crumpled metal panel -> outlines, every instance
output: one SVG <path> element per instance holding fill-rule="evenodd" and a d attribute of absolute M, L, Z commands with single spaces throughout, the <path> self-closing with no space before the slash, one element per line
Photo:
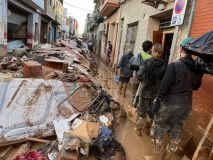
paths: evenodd
<path fill-rule="evenodd" d="M 32 79 L 8 79 L 0 82 L 0 146 L 29 137 L 34 136 L 42 137 L 49 136 L 54 134 L 53 120 L 64 117 L 59 113 L 58 107 L 61 105 L 67 107 L 73 114 L 74 112 L 73 108 L 67 100 L 68 96 L 66 90 L 67 90 L 71 93 L 75 91 L 79 87 L 78 84 L 70 83 L 65 85 L 63 82 L 56 80 Z"/>

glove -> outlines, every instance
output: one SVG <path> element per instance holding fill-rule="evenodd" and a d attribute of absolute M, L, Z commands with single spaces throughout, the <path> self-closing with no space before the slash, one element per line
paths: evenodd
<path fill-rule="evenodd" d="M 160 103 L 156 103 L 155 101 L 151 104 L 150 109 L 150 111 L 154 114 L 156 114 L 159 110 L 161 106 L 160 107 Z"/>

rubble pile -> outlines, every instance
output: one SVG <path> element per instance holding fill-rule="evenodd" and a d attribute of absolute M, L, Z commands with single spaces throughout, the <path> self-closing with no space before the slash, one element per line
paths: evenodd
<path fill-rule="evenodd" d="M 0 159 L 9 160 L 35 160 L 39 159 L 44 160 L 77 160 L 83 157 L 86 159 L 94 155 L 95 159 L 106 160 L 125 159 L 125 153 L 121 144 L 115 139 L 114 130 L 116 126 L 120 124 L 121 120 L 125 118 L 125 112 L 118 102 L 117 103 L 93 77 L 97 72 L 97 63 L 93 54 L 89 53 L 87 48 L 83 47 L 82 42 L 76 39 L 72 40 L 60 40 L 54 45 L 44 44 L 46 45 L 35 44 L 33 50 L 25 50 L 21 48 L 20 54 L 13 54 L 1 60 L 0 67 L 0 94 L 1 98 L 0 105 Z"/>

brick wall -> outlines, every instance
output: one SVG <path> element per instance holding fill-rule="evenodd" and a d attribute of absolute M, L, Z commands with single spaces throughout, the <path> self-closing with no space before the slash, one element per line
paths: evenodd
<path fill-rule="evenodd" d="M 203 79 L 201 88 L 197 91 L 194 93 L 193 100 L 193 110 L 186 124 L 187 129 L 193 134 L 193 139 L 195 143 L 198 143 L 203 133 L 203 131 L 206 127 L 213 113 L 213 98 L 212 100 L 213 94 L 213 84 L 212 86 L 213 81 L 213 77 L 211 76 L 205 75 Z M 191 30 L 190 36 L 195 38 L 199 37 L 207 32 L 211 30 L 213 30 L 213 1 L 211 0 L 198 0 L 194 17 Z M 205 141 L 207 145 L 211 146 L 213 142 L 213 126 L 212 128 L 206 141 Z"/>
<path fill-rule="evenodd" d="M 193 21 L 191 33 L 192 38 L 193 37 L 198 37 L 203 34 L 211 30 L 213 30 L 213 0 L 198 0 Z"/>

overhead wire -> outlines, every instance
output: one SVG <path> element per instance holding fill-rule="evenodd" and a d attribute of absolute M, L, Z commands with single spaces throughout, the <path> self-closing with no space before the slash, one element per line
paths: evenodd
<path fill-rule="evenodd" d="M 78 9 L 89 12 L 93 13 L 92 12 L 94 11 L 86 9 L 73 5 L 69 3 L 64 2 L 64 4 L 72 7 Z"/>

